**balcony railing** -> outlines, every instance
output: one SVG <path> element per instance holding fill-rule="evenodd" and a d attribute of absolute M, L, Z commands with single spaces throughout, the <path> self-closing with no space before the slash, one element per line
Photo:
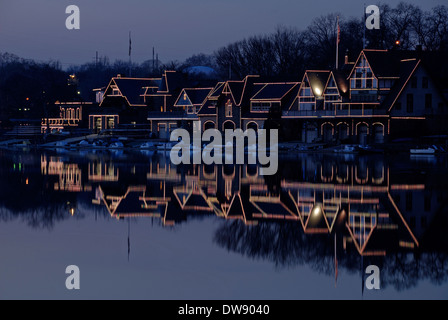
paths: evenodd
<path fill-rule="evenodd" d="M 378 109 L 380 103 L 334 103 L 332 109 L 320 110 L 310 110 L 288 111 L 283 112 L 283 117 L 349 117 L 356 117 L 382 115 L 386 115 L 386 111 Z"/>
<path fill-rule="evenodd" d="M 193 113 L 188 113 L 181 111 L 166 112 L 154 111 L 150 111 L 148 114 L 148 119 L 196 119 L 198 118 L 197 114 Z"/>

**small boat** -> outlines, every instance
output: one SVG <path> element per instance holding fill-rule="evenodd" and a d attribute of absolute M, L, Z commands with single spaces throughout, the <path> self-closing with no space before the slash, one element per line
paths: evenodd
<path fill-rule="evenodd" d="M 124 146 L 122 142 L 112 142 L 114 143 L 110 144 L 109 148 L 114 149 L 120 149 L 124 148 Z"/>
<path fill-rule="evenodd" d="M 428 148 L 424 149 L 411 149 L 410 152 L 412 154 L 416 154 L 429 155 L 437 153 L 435 152 L 437 151 L 433 148 Z"/>
<path fill-rule="evenodd" d="M 380 154 L 384 153 L 384 150 L 380 149 L 377 149 L 370 146 L 363 146 L 359 145 L 358 148 L 359 153 L 362 154 Z"/>
<path fill-rule="evenodd" d="M 140 149 L 156 149 L 158 145 L 157 143 L 151 142 L 146 142 L 140 145 Z"/>
<path fill-rule="evenodd" d="M 358 153 L 359 150 L 358 150 L 356 146 L 348 145 L 344 145 L 343 147 L 339 149 L 335 149 L 334 152 L 337 153 L 341 153 L 345 154 L 350 153 Z"/>

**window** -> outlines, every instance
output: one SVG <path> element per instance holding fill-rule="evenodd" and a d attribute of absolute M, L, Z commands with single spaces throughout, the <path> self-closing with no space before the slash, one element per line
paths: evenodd
<path fill-rule="evenodd" d="M 368 88 L 372 88 L 373 84 L 373 83 L 372 79 L 367 79 L 366 82 L 366 87 Z"/>
<path fill-rule="evenodd" d="M 425 108 L 428 109 L 432 109 L 432 94 L 426 94 L 425 97 Z"/>
<path fill-rule="evenodd" d="M 409 113 L 413 113 L 414 109 L 414 103 L 413 94 L 407 94 L 407 112 Z"/>
<path fill-rule="evenodd" d="M 108 117 L 108 121 L 107 128 L 112 129 L 116 128 L 115 127 L 115 121 L 114 117 L 110 117 L 109 119 Z"/>
<path fill-rule="evenodd" d="M 428 88 L 429 84 L 429 80 L 428 77 L 423 77 L 422 82 L 422 87 L 424 88 Z"/>
<path fill-rule="evenodd" d="M 271 105 L 270 103 L 253 102 L 252 105 L 252 111 L 257 112 L 269 112 Z"/>
<path fill-rule="evenodd" d="M 233 106 L 230 100 L 229 99 L 225 106 L 225 111 L 226 117 L 232 117 L 232 108 Z"/>
<path fill-rule="evenodd" d="M 416 89 L 414 88 L 418 88 L 417 87 L 418 80 L 416 76 L 414 76 L 413 78 L 412 76 L 411 84 L 411 88 Z"/>
<path fill-rule="evenodd" d="M 362 88 L 362 83 L 361 79 L 356 79 L 356 88 Z"/>

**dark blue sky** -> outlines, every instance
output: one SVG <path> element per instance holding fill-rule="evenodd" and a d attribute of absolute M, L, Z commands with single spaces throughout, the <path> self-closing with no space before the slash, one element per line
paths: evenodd
<path fill-rule="evenodd" d="M 152 47 L 155 46 L 160 58 L 164 62 L 172 60 L 182 60 L 196 53 L 211 53 L 222 46 L 252 35 L 270 33 L 279 25 L 292 26 L 305 29 L 315 17 L 337 11 L 347 17 L 362 15 L 363 2 L 358 0 L 337 1 L 323 0 L 301 1 L 291 0 L 125 0 L 0 0 L 0 52 L 11 52 L 22 57 L 46 61 L 52 59 L 59 60 L 64 67 L 75 64 L 93 61 L 96 51 L 109 57 L 112 63 L 115 59 L 128 59 L 128 33 L 132 30 L 133 54 L 133 61 L 140 62 L 152 58 Z M 81 11 L 81 29 L 69 31 L 65 27 L 65 8 L 71 4 L 78 5 Z M 426 1 L 408 0 L 409 3 L 418 4 L 423 10 L 428 10 L 437 5 L 446 4 L 446 0 L 430 0 Z M 390 0 L 389 4 L 394 7 L 400 0 Z M 379 4 L 375 0 L 365 4 Z"/>

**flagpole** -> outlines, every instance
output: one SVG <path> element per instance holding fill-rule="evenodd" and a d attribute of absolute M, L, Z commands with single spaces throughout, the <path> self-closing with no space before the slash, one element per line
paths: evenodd
<path fill-rule="evenodd" d="M 337 16 L 337 32 L 336 49 L 336 70 L 338 70 L 339 50 L 340 34 L 339 20 L 339 16 Z"/>
<path fill-rule="evenodd" d="M 132 63 L 131 56 L 132 48 L 131 35 L 131 31 L 129 31 L 129 77 L 132 77 Z"/>
<path fill-rule="evenodd" d="M 364 13 L 363 30 L 363 50 L 366 49 L 366 21 L 367 17 L 366 14 L 366 6 L 364 3 Z"/>

